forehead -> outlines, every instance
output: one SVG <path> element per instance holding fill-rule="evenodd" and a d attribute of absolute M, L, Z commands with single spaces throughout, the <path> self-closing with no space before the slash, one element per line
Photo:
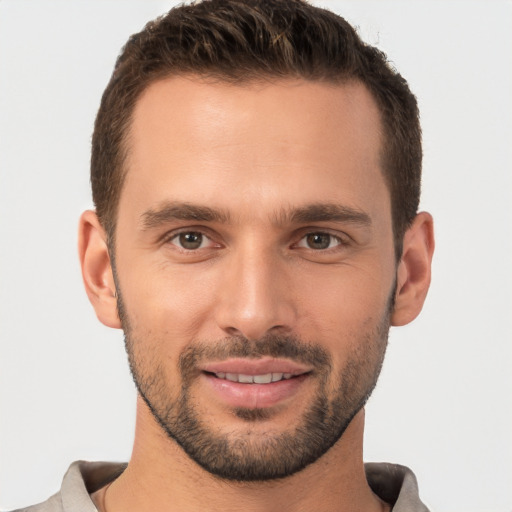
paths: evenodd
<path fill-rule="evenodd" d="M 336 85 L 316 81 L 287 80 L 236 85 L 220 82 L 213 83 L 194 77 L 174 77 L 153 83 L 143 93 L 136 104 L 128 139 L 127 175 L 121 196 L 121 204 L 129 200 L 130 206 L 143 208 L 168 198 L 214 205 L 237 196 L 257 200 L 261 207 L 285 201 L 289 204 L 338 200 L 341 192 L 345 203 L 355 202 L 362 191 L 372 194 L 385 187 L 380 166 L 381 126 L 379 111 L 371 95 L 362 84 L 355 82 Z"/>

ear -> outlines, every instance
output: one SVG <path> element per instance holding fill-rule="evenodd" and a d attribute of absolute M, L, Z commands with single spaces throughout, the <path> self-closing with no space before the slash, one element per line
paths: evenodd
<path fill-rule="evenodd" d="M 94 211 L 86 211 L 80 216 L 79 229 L 79 255 L 83 280 L 87 294 L 99 320 L 106 326 L 114 328 L 121 328 L 121 323 L 118 315 L 116 291 L 108 248 L 106 235 Z"/>
<path fill-rule="evenodd" d="M 391 318 L 391 325 L 398 326 L 407 324 L 416 318 L 422 309 L 429 288 L 431 277 L 431 265 L 434 248 L 433 219 L 430 214 L 423 212 L 418 214 L 404 236 L 402 255 L 397 272 L 397 286 L 394 309 Z"/>

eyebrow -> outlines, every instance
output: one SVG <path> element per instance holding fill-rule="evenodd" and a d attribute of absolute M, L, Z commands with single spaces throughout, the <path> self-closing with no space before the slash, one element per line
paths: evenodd
<path fill-rule="evenodd" d="M 178 220 L 204 222 L 216 222 L 225 223 L 229 221 L 229 214 L 225 212 L 205 206 L 192 204 L 185 202 L 165 202 L 156 209 L 150 209 L 141 214 L 143 229 L 151 229 L 166 223 Z"/>
<path fill-rule="evenodd" d="M 273 216 L 273 223 L 277 225 L 314 223 L 315 222 L 339 222 L 348 223 L 365 227 L 372 224 L 371 218 L 365 211 L 343 205 L 332 203 L 313 203 L 306 206 L 285 208 Z M 222 210 L 185 202 L 165 202 L 155 209 L 149 209 L 141 215 L 143 229 L 152 229 L 164 224 L 178 220 L 184 221 L 229 223 L 231 219 L 229 212 Z"/>
<path fill-rule="evenodd" d="M 299 223 L 323 222 L 327 221 L 348 223 L 363 226 L 371 226 L 372 222 L 369 214 L 359 209 L 333 203 L 314 203 L 303 207 L 293 208 L 284 212 L 279 218 L 280 223 L 292 222 Z"/>

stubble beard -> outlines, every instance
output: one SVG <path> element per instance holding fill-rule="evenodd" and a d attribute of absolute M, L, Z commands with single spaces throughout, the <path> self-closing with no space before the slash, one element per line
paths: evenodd
<path fill-rule="evenodd" d="M 118 309 L 125 333 L 125 345 L 134 381 L 138 391 L 156 420 L 168 437 L 179 445 L 191 459 L 208 472 L 223 479 L 244 482 L 269 480 L 287 477 L 303 469 L 320 458 L 339 440 L 354 417 L 365 404 L 374 389 L 382 366 L 387 344 L 391 303 L 381 321 L 370 332 L 360 333 L 343 368 L 334 377 L 332 366 L 332 358 L 326 350 L 317 344 L 306 343 L 296 337 L 270 335 L 256 341 L 237 336 L 211 342 L 199 342 L 189 345 L 180 355 L 178 367 L 181 385 L 178 397 L 173 398 L 166 375 L 169 371 L 156 354 L 148 354 L 144 344 L 134 336 L 121 298 L 118 294 Z M 232 429 L 228 432 L 214 429 L 208 422 L 208 417 L 202 417 L 194 401 L 193 389 L 198 376 L 198 363 L 237 357 L 260 358 L 265 356 L 290 359 L 314 368 L 311 377 L 317 380 L 317 389 L 310 403 L 295 426 L 285 431 L 254 429 L 255 424 L 271 419 L 274 410 L 262 408 L 234 408 L 233 414 L 248 425 L 245 429 Z M 151 340 L 151 346 L 161 346 L 170 340 Z"/>

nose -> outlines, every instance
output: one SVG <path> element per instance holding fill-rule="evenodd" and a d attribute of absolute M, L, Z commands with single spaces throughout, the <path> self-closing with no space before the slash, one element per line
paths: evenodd
<path fill-rule="evenodd" d="M 268 334 L 289 334 L 293 330 L 297 317 L 296 307 L 293 295 L 293 291 L 286 266 L 286 262 L 278 255 L 269 250 L 265 253 L 250 247 L 233 255 L 227 263 L 216 309 L 216 319 L 218 326 L 228 335 L 241 335 L 248 339 L 254 340 L 259 339 Z"/>

